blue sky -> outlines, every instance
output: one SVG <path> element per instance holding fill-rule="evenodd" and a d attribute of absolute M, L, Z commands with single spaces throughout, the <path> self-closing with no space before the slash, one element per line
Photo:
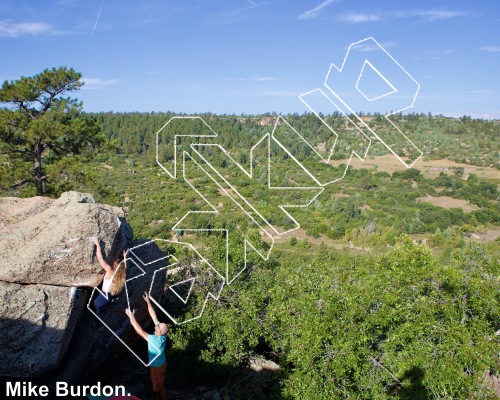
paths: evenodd
<path fill-rule="evenodd" d="M 301 94 L 322 86 L 331 63 L 341 66 L 350 44 L 368 37 L 374 37 L 386 50 L 421 86 L 412 111 L 454 116 L 468 115 L 481 118 L 500 118 L 500 2 L 481 0 L 474 2 L 457 0 L 439 1 L 308 0 L 142 0 L 3 0 L 0 4 L 0 49 L 3 56 L 0 65 L 0 81 L 37 74 L 44 69 L 63 65 L 72 67 L 83 74 L 86 85 L 77 95 L 87 111 L 169 111 L 189 113 L 206 112 L 233 114 L 305 112 L 307 108 L 297 97 Z M 363 112 L 383 111 L 373 102 L 367 104 Z M 374 52 L 368 47 L 360 49 L 369 61 Z"/>

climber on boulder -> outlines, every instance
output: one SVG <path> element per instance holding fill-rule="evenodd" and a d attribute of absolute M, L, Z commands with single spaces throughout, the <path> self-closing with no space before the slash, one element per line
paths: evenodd
<path fill-rule="evenodd" d="M 123 251 L 123 261 L 117 258 L 111 266 L 107 263 L 102 254 L 99 239 L 98 237 L 93 238 L 96 248 L 96 254 L 98 261 L 105 273 L 102 283 L 101 291 L 93 303 L 94 308 L 97 314 L 99 314 L 100 309 L 110 302 L 112 298 L 118 295 L 123 288 L 126 276 L 126 261 L 127 251 Z"/>

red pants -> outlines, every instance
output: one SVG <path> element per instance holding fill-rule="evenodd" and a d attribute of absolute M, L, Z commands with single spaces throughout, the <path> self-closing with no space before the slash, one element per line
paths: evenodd
<path fill-rule="evenodd" d="M 158 367 L 150 367 L 150 373 L 152 384 L 152 389 L 156 396 L 156 399 L 167 400 L 167 395 L 166 390 L 164 384 L 164 379 L 167 367 L 167 361 L 162 366 Z"/>

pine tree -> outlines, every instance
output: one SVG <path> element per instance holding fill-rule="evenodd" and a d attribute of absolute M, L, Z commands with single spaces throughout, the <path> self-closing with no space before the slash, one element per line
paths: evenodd
<path fill-rule="evenodd" d="M 32 165 L 31 170 L 23 171 L 22 179 L 13 186 L 31 184 L 35 186 L 38 195 L 44 195 L 47 177 L 44 173 L 43 163 L 49 156 L 54 160 L 71 154 L 75 155 L 102 144 L 104 137 L 93 120 L 82 115 L 82 103 L 77 100 L 64 96 L 68 93 L 76 91 L 83 85 L 81 74 L 68 67 L 45 69 L 42 73 L 29 77 L 23 77 L 15 81 L 5 81 L 0 90 L 0 102 L 8 106 L 0 109 L 0 153 L 13 163 L 21 161 L 28 162 Z"/>

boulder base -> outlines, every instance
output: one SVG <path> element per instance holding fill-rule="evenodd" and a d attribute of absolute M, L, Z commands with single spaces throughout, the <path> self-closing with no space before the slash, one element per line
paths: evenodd
<path fill-rule="evenodd" d="M 77 322 L 85 306 L 86 294 L 84 290 L 74 288 L 42 285 L 22 285 L 11 283 L 0 282 L 0 337 L 0 376 L 25 377 L 36 376 L 45 371 L 55 368 L 59 363 L 67 349 L 73 334 Z"/>

